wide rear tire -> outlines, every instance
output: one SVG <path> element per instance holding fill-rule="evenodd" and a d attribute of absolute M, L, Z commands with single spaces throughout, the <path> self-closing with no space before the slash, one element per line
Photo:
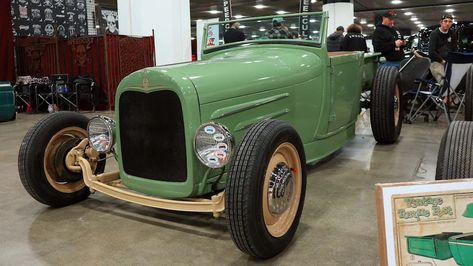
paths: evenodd
<path fill-rule="evenodd" d="M 229 229 L 234 242 L 240 250 L 256 258 L 265 259 L 275 256 L 287 247 L 294 236 L 298 226 L 304 203 L 306 183 L 305 157 L 302 143 L 296 131 L 289 125 L 283 122 L 274 120 L 267 120 L 252 126 L 243 138 L 238 147 L 230 168 L 225 193 L 225 203 Z"/>
<path fill-rule="evenodd" d="M 436 175 L 435 179 L 439 180 L 458 179 L 473 178 L 473 122 L 467 121 L 453 121 L 444 134 L 442 138 L 438 155 L 437 162 Z"/>
<path fill-rule="evenodd" d="M 65 164 L 65 157 L 69 151 L 79 143 L 82 139 L 87 137 L 86 129 L 89 119 L 82 115 L 72 112 L 61 112 L 48 115 L 39 120 L 27 133 L 24 138 L 20 147 L 18 162 L 18 166 L 20 179 L 25 189 L 33 198 L 42 203 L 54 207 L 59 207 L 69 205 L 85 199 L 89 196 L 90 192 L 83 182 L 82 174 L 69 171 Z M 105 165 L 105 160 L 91 164 L 96 173 L 103 172 Z"/>
<path fill-rule="evenodd" d="M 373 135 L 377 142 L 381 144 L 391 144 L 397 141 L 401 131 L 403 118 L 403 112 L 401 106 L 402 90 L 401 92 L 399 70 L 395 67 L 379 67 L 375 75 L 371 97 L 371 103 L 370 118 Z"/>
<path fill-rule="evenodd" d="M 465 88 L 465 96 L 464 101 L 465 107 L 464 120 L 467 121 L 473 121 L 473 67 L 470 67 L 466 75 Z"/>

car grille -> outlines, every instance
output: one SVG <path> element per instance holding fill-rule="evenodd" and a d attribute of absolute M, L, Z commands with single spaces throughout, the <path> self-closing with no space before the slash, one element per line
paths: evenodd
<path fill-rule="evenodd" d="M 181 105 L 180 101 L 177 95 L 171 91 L 165 90 L 149 93 L 144 93 L 132 91 L 126 91 L 120 95 L 119 108 L 120 143 L 123 166 L 124 170 L 127 174 L 143 178 L 162 181 L 179 182 L 184 182 L 187 178 L 185 138 L 183 117 Z"/>

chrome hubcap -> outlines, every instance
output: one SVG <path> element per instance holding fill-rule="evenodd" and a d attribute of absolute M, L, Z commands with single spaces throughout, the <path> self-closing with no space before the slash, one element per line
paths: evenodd
<path fill-rule="evenodd" d="M 274 168 L 271 174 L 269 182 L 268 193 L 268 200 L 269 210 L 271 214 L 276 215 L 280 214 L 287 210 L 290 204 L 291 199 L 294 191 L 294 178 L 293 174 L 291 170 L 285 163 L 281 162 Z"/>

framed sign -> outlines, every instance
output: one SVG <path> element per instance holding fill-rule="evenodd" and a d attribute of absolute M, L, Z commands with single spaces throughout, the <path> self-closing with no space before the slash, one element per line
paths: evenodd
<path fill-rule="evenodd" d="M 411 266 L 432 265 L 473 265 L 473 179 L 459 180 L 381 184 L 376 184 L 376 194 L 378 225 L 378 235 L 380 259 L 381 265 L 407 265 Z"/>

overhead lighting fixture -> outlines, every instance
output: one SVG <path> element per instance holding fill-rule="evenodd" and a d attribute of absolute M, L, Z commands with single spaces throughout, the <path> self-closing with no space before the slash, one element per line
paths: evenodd
<path fill-rule="evenodd" d="M 263 9 L 268 7 L 264 5 L 259 4 L 254 6 L 254 7 L 258 9 Z"/>
<path fill-rule="evenodd" d="M 412 21 L 416 21 L 419 19 L 416 17 L 411 17 L 410 20 Z"/>
<path fill-rule="evenodd" d="M 414 21 L 415 24 L 421 24 L 421 22 L 419 21 Z"/>
<path fill-rule="evenodd" d="M 196 19 L 196 23 L 198 21 L 203 21 L 203 19 Z"/>
<path fill-rule="evenodd" d="M 191 37 L 191 40 L 195 40 L 196 38 L 195 37 Z"/>
<path fill-rule="evenodd" d="M 289 12 L 282 10 L 278 10 L 280 11 L 276 11 L 277 14 L 282 15 L 287 13 Z"/>
<path fill-rule="evenodd" d="M 258 35 L 251 35 L 252 38 L 254 38 L 258 37 Z"/>
<path fill-rule="evenodd" d="M 314 23 L 318 21 L 319 20 L 314 19 L 310 19 L 309 22 Z"/>
<path fill-rule="evenodd" d="M 222 12 L 223 11 L 214 10 L 210 10 L 208 11 L 204 11 L 211 14 L 217 14 Z"/>
<path fill-rule="evenodd" d="M 316 3 L 318 1 L 316 0 L 311 0 L 311 3 Z"/>
<path fill-rule="evenodd" d="M 259 31 L 262 32 L 266 31 L 266 29 L 264 28 L 260 28 Z"/>
<path fill-rule="evenodd" d="M 456 11 L 453 9 L 446 9 L 445 12 L 450 13 Z"/>
<path fill-rule="evenodd" d="M 360 24 L 367 24 L 367 21 L 364 19 L 363 18 L 360 22 Z"/>
<path fill-rule="evenodd" d="M 416 25 L 420 28 L 424 28 L 424 26 L 425 25 L 421 24 Z"/>
<path fill-rule="evenodd" d="M 404 14 L 407 16 L 413 15 L 413 12 L 405 12 Z"/>
<path fill-rule="evenodd" d="M 320 32 L 318 31 L 313 31 L 314 34 L 318 34 Z"/>
<path fill-rule="evenodd" d="M 293 29 L 298 29 L 298 27 L 294 24 L 290 24 L 292 25 L 288 28 Z"/>
<path fill-rule="evenodd" d="M 393 4 L 400 4 L 403 2 L 399 0 L 394 0 L 390 2 Z"/>
<path fill-rule="evenodd" d="M 367 24 L 368 27 L 374 27 L 374 24 Z"/>
<path fill-rule="evenodd" d="M 240 15 L 234 15 L 236 16 L 232 16 L 237 19 L 240 19 L 246 16 Z"/>
<path fill-rule="evenodd" d="M 243 29 L 248 27 L 244 25 L 240 25 L 241 26 L 239 28 Z"/>

